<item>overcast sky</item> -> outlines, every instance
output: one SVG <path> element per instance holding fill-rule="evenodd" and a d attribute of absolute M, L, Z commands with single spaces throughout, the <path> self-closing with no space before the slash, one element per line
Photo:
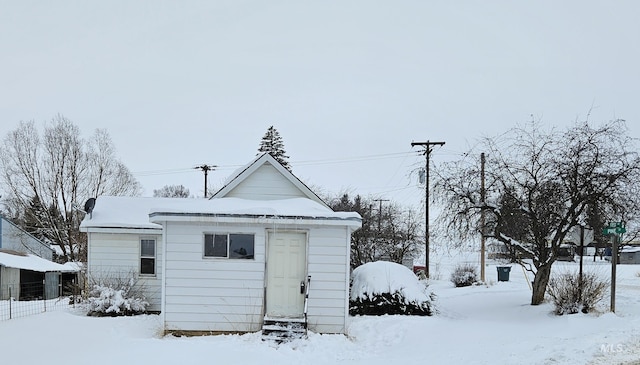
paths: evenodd
<path fill-rule="evenodd" d="M 587 117 L 595 122 L 626 118 L 632 137 L 640 137 L 640 1 L 290 1 L 0 1 L 0 136 L 4 136 L 22 120 L 35 120 L 40 125 L 60 113 L 77 124 L 88 138 L 97 127 L 108 129 L 120 157 L 144 186 L 146 197 L 166 184 L 184 184 L 195 196 L 202 195 L 203 173 L 192 168 L 203 163 L 221 166 L 208 176 L 217 187 L 237 167 L 251 161 L 267 128 L 273 124 L 282 136 L 295 174 L 308 184 L 335 192 L 342 190 L 391 199 L 406 205 L 419 204 L 423 192 L 411 172 L 425 162 L 411 141 L 446 141 L 446 146 L 434 149 L 433 163 L 458 156 L 482 136 L 493 136 L 532 118 L 560 128 Z"/>

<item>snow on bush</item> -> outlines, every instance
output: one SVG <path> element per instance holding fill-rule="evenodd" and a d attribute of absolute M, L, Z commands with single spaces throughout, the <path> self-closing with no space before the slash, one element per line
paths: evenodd
<path fill-rule="evenodd" d="M 582 274 L 582 281 L 580 286 L 580 279 L 578 273 L 563 273 L 552 276 L 549 281 L 547 291 L 553 302 L 555 307 L 555 313 L 559 315 L 565 314 L 588 313 L 594 310 L 596 305 L 604 296 L 609 285 L 607 281 L 602 279 L 594 273 L 588 272 Z"/>
<path fill-rule="evenodd" d="M 134 279 L 130 279 L 126 284 L 121 286 L 120 289 L 116 289 L 112 286 L 101 285 L 97 284 L 93 286 L 93 290 L 89 294 L 87 301 L 88 305 L 88 315 L 95 316 L 119 316 L 141 314 L 146 312 L 146 309 L 149 304 L 144 298 L 140 298 L 130 295 L 135 284 Z"/>
<path fill-rule="evenodd" d="M 458 287 L 470 286 L 478 282 L 478 276 L 476 266 L 468 263 L 457 265 L 451 275 L 450 279 L 453 284 Z"/>
<path fill-rule="evenodd" d="M 349 311 L 351 315 L 375 315 L 394 314 L 417 315 L 432 315 L 435 311 L 434 305 L 435 295 L 427 292 L 427 286 L 424 281 L 419 281 L 413 272 L 404 266 L 396 263 L 381 261 L 362 264 L 352 272 L 351 281 L 350 307 Z"/>

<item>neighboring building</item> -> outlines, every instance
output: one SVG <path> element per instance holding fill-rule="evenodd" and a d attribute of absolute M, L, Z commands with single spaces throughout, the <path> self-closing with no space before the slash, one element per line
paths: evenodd
<path fill-rule="evenodd" d="M 619 264 L 640 264 L 640 247 L 636 246 L 626 246 L 620 251 L 619 258 Z"/>
<path fill-rule="evenodd" d="M 53 255 L 53 250 L 45 244 L 5 218 L 0 215 L 0 300 L 5 300 L 11 297 L 17 300 L 49 299 L 56 298 L 62 294 L 63 276 L 74 278 L 77 270 L 51 262 Z"/>
<path fill-rule="evenodd" d="M 34 255 L 10 250 L 0 249 L 0 300 L 7 300 L 11 298 L 22 301 L 27 300 L 37 300 L 58 298 L 62 293 L 62 285 L 63 275 L 73 274 L 77 271 L 67 266 L 55 263 Z"/>
<path fill-rule="evenodd" d="M 42 258 L 51 261 L 53 257 L 53 251 L 50 246 L 47 245 L 22 229 L 4 217 L 0 215 L 0 249 L 11 250 L 18 252 L 31 254 Z"/>
<path fill-rule="evenodd" d="M 165 332 L 186 333 L 256 332 L 272 320 L 297 322 L 304 319 L 310 330 L 320 333 L 345 333 L 348 315 L 350 234 L 361 226 L 361 218 L 357 213 L 332 211 L 320 198 L 269 154 L 262 154 L 231 176 L 224 187 L 209 199 L 98 197 L 93 212 L 81 223 L 81 229 L 88 233 L 88 275 L 93 278 L 120 273 L 133 273 L 144 286 L 152 310 L 160 310 Z"/>

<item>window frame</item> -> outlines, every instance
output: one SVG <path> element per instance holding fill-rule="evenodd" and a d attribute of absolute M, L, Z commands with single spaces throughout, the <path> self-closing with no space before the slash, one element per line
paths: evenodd
<path fill-rule="evenodd" d="M 206 232 L 203 234 L 202 255 L 202 259 L 212 260 L 255 260 L 255 252 L 256 234 L 252 232 L 251 233 L 245 232 Z M 253 253 L 250 257 L 232 257 L 231 252 L 231 236 L 234 235 L 251 236 L 252 239 Z M 212 236 L 212 242 L 214 246 L 212 249 L 212 253 L 214 250 L 216 240 L 216 236 L 226 236 L 226 256 L 219 256 L 207 255 L 207 247 L 206 249 L 207 241 L 207 236 Z"/>
<path fill-rule="evenodd" d="M 139 276 L 146 277 L 155 277 L 157 274 L 157 239 L 153 237 L 140 237 L 139 242 Z M 153 256 L 147 255 L 143 255 L 143 241 L 153 241 Z M 153 273 L 142 273 L 143 267 L 143 259 L 147 260 L 152 259 L 153 261 Z"/>

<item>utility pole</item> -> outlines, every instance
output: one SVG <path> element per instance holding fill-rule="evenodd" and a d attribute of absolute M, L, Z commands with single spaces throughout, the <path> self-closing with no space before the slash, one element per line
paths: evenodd
<path fill-rule="evenodd" d="M 379 202 L 379 206 L 378 223 L 378 234 L 379 234 L 381 230 L 381 226 L 382 208 L 382 202 L 385 201 L 390 201 L 387 199 L 374 199 L 373 201 Z"/>
<path fill-rule="evenodd" d="M 203 171 L 204 173 L 204 198 L 207 198 L 207 182 L 208 172 L 210 171 L 214 171 L 217 166 L 218 165 L 212 165 L 202 164 L 204 165 L 197 166 L 193 169 L 199 169 Z"/>
<path fill-rule="evenodd" d="M 381 228 L 382 208 L 382 202 L 385 201 L 390 201 L 387 199 L 376 199 L 372 200 L 375 201 L 379 202 L 378 221 L 378 229 L 375 235 L 376 242 L 376 246 L 378 246 L 380 242 L 379 241 L 381 237 Z"/>
<path fill-rule="evenodd" d="M 423 153 L 425 156 L 425 222 L 425 274 L 428 279 L 429 277 L 429 168 L 430 154 L 433 150 L 432 146 L 441 146 L 445 144 L 445 142 L 433 142 L 427 141 L 425 142 L 412 142 L 411 145 L 412 147 L 417 146 L 422 146 L 424 149 Z"/>
<path fill-rule="evenodd" d="M 485 153 L 481 153 L 481 187 L 480 191 L 482 208 L 480 213 L 481 215 L 480 219 L 481 233 L 481 255 L 480 260 L 481 270 L 481 281 L 485 283 L 485 246 L 486 242 L 485 217 L 485 211 L 484 206 L 486 206 L 485 175 Z"/>

